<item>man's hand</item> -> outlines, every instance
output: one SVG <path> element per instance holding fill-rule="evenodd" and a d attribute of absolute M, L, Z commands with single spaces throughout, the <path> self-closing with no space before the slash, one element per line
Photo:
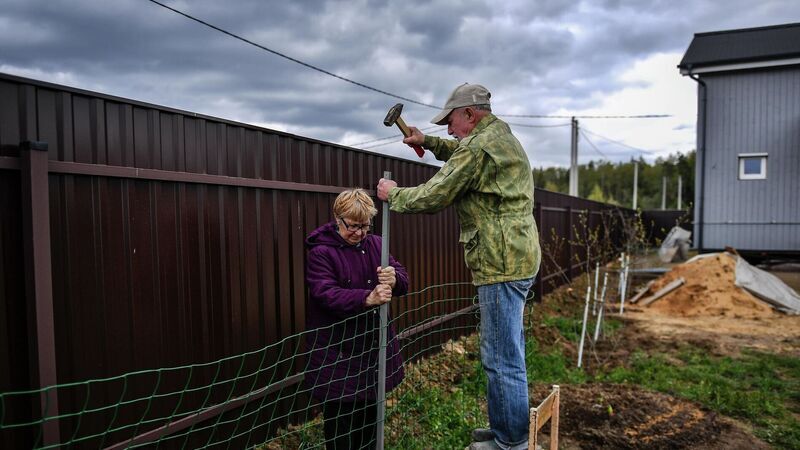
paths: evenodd
<path fill-rule="evenodd" d="M 425 136 L 418 128 L 411 126 L 408 129 L 412 132 L 411 136 L 404 138 L 403 141 L 406 144 L 410 146 L 414 145 L 418 145 L 420 146 L 424 144 L 424 140 Z"/>
<path fill-rule="evenodd" d="M 391 301 L 392 295 L 391 289 L 388 285 L 382 284 L 378 284 L 368 296 L 365 302 L 367 306 L 378 306 Z"/>
<path fill-rule="evenodd" d="M 377 194 L 378 198 L 382 201 L 388 201 L 388 197 L 390 192 L 393 188 L 397 187 L 397 183 L 392 180 L 388 180 L 381 178 L 378 183 L 377 188 Z"/>
<path fill-rule="evenodd" d="M 391 266 L 388 266 L 384 268 L 379 267 L 377 268 L 378 278 L 378 283 L 387 285 L 393 289 L 396 284 L 396 279 L 395 268 Z"/>

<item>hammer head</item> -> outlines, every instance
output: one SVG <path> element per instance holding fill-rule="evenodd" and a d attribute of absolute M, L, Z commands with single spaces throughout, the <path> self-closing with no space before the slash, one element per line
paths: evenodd
<path fill-rule="evenodd" d="M 401 114 L 403 107 L 403 103 L 398 103 L 392 107 L 388 112 L 383 122 L 385 126 L 390 127 L 394 125 Z"/>

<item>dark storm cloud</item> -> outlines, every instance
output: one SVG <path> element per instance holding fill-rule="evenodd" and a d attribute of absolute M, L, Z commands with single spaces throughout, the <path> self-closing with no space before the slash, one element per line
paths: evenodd
<path fill-rule="evenodd" d="M 349 0 L 281 1 L 239 0 L 228 2 L 202 0 L 166 2 L 171 6 L 272 49 L 344 77 L 424 103 L 442 105 L 454 86 L 466 81 L 484 83 L 492 92 L 496 112 L 538 114 L 597 108 L 599 100 L 628 88 L 647 87 L 650 81 L 622 79 L 621 75 L 657 52 L 676 53 L 676 64 L 695 32 L 799 21 L 800 14 L 789 0 L 749 3 L 739 0 L 726 3 L 726 12 L 745 11 L 741 14 L 723 14 L 717 2 L 697 1 L 634 0 L 566 2 L 559 0 L 518 1 L 450 0 L 387 2 L 376 0 Z M 0 66 L 4 71 L 244 122 L 268 124 L 316 139 L 357 142 L 397 133 L 381 125 L 388 107 L 401 101 L 322 74 L 220 33 L 145 0 L 100 1 L 0 0 Z M 569 154 L 569 128 L 515 128 L 532 158 L 548 164 L 565 164 Z M 405 101 L 404 115 L 410 123 L 425 127 L 437 111 Z M 395 143 L 375 150 L 410 154 L 403 146 Z M 550 124 L 560 120 L 540 120 L 527 123 Z M 683 126 L 671 125 L 672 132 L 685 132 Z"/>

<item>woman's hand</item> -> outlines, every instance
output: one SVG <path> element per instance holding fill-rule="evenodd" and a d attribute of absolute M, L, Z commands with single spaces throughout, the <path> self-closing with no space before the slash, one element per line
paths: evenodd
<path fill-rule="evenodd" d="M 384 268 L 379 267 L 377 268 L 378 280 L 379 284 L 388 285 L 393 290 L 396 284 L 396 279 L 395 268 L 391 266 L 388 266 Z"/>
<path fill-rule="evenodd" d="M 392 295 L 392 288 L 385 284 L 378 284 L 368 296 L 365 302 L 367 306 L 378 306 L 391 301 Z"/>

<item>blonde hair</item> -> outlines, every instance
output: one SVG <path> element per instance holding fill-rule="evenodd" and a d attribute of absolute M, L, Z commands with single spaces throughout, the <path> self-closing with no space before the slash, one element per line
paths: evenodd
<path fill-rule="evenodd" d="M 333 213 L 336 218 L 349 218 L 364 223 L 369 222 L 377 213 L 373 200 L 364 189 L 358 188 L 344 190 L 337 197 L 333 206 Z"/>

